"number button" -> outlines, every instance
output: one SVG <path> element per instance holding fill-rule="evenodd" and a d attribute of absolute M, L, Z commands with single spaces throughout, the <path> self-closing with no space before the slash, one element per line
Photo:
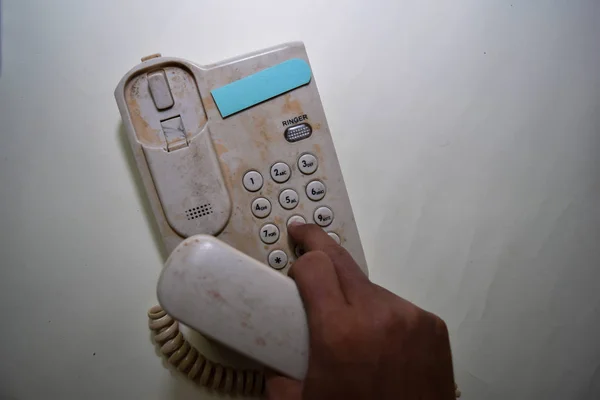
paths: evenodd
<path fill-rule="evenodd" d="M 255 171 L 249 171 L 244 175 L 243 180 L 243 184 L 245 188 L 249 191 L 254 192 L 260 190 L 263 184 L 263 177 L 259 172 Z"/>
<path fill-rule="evenodd" d="M 316 157 L 313 155 L 308 153 L 301 156 L 298 161 L 298 167 L 301 172 L 308 175 L 313 173 L 317 170 L 318 164 Z"/>
<path fill-rule="evenodd" d="M 306 189 L 306 193 L 309 199 L 313 200 L 314 201 L 318 201 L 322 199 L 325 195 L 326 191 L 325 186 L 322 182 L 318 181 L 312 181 L 307 185 Z"/>
<path fill-rule="evenodd" d="M 331 209 L 327 207 L 320 207 L 315 210 L 314 215 L 314 219 L 315 223 L 322 227 L 323 227 L 327 226 L 331 224 L 333 220 L 333 213 Z"/>
<path fill-rule="evenodd" d="M 292 215 L 288 220 L 286 225 L 288 226 L 293 222 L 298 222 L 305 225 L 306 221 L 302 216 L 298 215 Z"/>
<path fill-rule="evenodd" d="M 279 229 L 273 224 L 265 224 L 260 230 L 259 234 L 262 241 L 267 244 L 272 244 L 276 242 L 279 238 L 280 234 Z"/>
<path fill-rule="evenodd" d="M 296 245 L 294 251 L 296 258 L 300 258 L 302 255 L 306 253 L 305 249 L 300 245 Z"/>
<path fill-rule="evenodd" d="M 279 196 L 279 201 L 282 207 L 289 210 L 294 208 L 297 206 L 298 202 L 298 193 L 291 189 L 285 189 L 287 190 L 283 190 Z"/>
<path fill-rule="evenodd" d="M 271 203 L 265 198 L 258 198 L 253 201 L 251 206 L 252 210 L 252 212 L 256 217 L 260 218 L 264 218 L 268 216 L 270 214 L 271 210 Z"/>
<path fill-rule="evenodd" d="M 332 232 L 328 232 L 327 234 L 339 245 L 341 243 L 341 239 L 340 238 L 336 233 Z"/>
<path fill-rule="evenodd" d="M 281 250 L 274 250 L 269 254 L 268 258 L 268 262 L 271 267 L 278 270 L 282 269 L 286 266 L 288 261 L 288 257 L 286 253 Z"/>
<path fill-rule="evenodd" d="M 286 164 L 281 162 L 278 162 L 273 165 L 270 172 L 273 180 L 279 183 L 283 183 L 287 181 L 290 177 L 291 173 L 290 167 Z"/>

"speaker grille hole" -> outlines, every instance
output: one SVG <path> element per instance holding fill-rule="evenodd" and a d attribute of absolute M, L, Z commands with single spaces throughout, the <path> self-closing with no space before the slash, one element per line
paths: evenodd
<path fill-rule="evenodd" d="M 202 205 L 186 210 L 186 216 L 188 220 L 191 220 L 203 217 L 209 215 L 213 213 L 212 207 L 210 203 L 205 203 L 207 204 Z"/>

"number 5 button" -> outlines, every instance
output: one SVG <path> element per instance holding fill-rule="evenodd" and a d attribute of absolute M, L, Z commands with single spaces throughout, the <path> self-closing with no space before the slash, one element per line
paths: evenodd
<path fill-rule="evenodd" d="M 294 208 L 297 206 L 298 202 L 298 193 L 291 189 L 285 189 L 287 190 L 283 190 L 279 196 L 279 201 L 282 207 L 289 210 Z"/>

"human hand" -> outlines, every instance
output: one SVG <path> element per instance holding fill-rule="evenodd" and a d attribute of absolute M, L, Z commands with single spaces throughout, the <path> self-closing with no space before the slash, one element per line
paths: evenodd
<path fill-rule="evenodd" d="M 267 381 L 267 396 L 268 400 L 335 399 L 454 400 L 455 392 L 451 352 L 447 328 L 441 319 L 369 281 L 347 251 L 333 240 L 319 226 L 312 224 L 294 224 L 289 226 L 288 231 L 294 241 L 307 251 L 293 265 L 289 274 L 296 282 L 306 310 L 310 337 L 309 365 L 305 381 L 299 382 L 282 376 L 270 376 Z"/>

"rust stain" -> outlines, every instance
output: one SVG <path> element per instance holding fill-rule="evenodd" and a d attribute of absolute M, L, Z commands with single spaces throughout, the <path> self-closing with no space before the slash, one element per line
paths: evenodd
<path fill-rule="evenodd" d="M 155 121 L 153 116 L 144 115 L 143 110 L 153 104 L 150 98 L 150 94 L 144 85 L 146 81 L 144 74 L 134 77 L 127 85 L 125 91 L 126 102 L 135 131 L 136 136 L 138 141 L 145 145 L 161 147 L 165 145 L 158 120 Z M 166 68 L 167 75 L 176 103 L 175 108 L 181 112 L 184 108 L 183 104 L 192 103 L 193 110 L 198 116 L 198 127 L 189 127 L 188 132 L 194 132 L 207 122 L 206 114 L 197 91 L 197 85 L 195 80 L 187 70 L 173 67 Z M 155 124 L 154 128 L 151 124 Z"/>
<path fill-rule="evenodd" d="M 281 217 L 280 216 L 276 216 L 274 219 L 275 224 L 279 224 L 278 225 L 282 224 L 283 221 Z"/>
<path fill-rule="evenodd" d="M 261 160 L 265 161 L 266 163 L 268 160 L 268 156 L 266 151 L 265 150 L 261 150 L 260 153 Z M 263 145 L 264 145 L 264 142 L 259 142 Z"/>
<path fill-rule="evenodd" d="M 235 178 L 231 173 L 229 166 L 225 163 L 224 162 L 220 162 L 221 169 L 226 182 L 230 191 L 232 190 L 231 183 L 230 181 Z"/>
<path fill-rule="evenodd" d="M 224 301 L 224 299 L 220 293 L 218 291 L 214 290 L 208 290 L 208 294 L 213 298 L 220 301 Z"/>
<path fill-rule="evenodd" d="M 296 114 L 300 115 L 304 114 L 302 107 L 299 101 L 297 100 L 292 100 L 291 98 L 291 94 L 286 94 L 284 97 L 284 103 L 282 107 L 281 112 L 285 114 Z"/>
<path fill-rule="evenodd" d="M 253 115 L 252 118 L 253 126 L 253 130 L 259 133 L 261 139 L 260 141 L 256 141 L 258 145 L 262 147 L 266 147 L 273 139 L 269 134 L 268 125 L 269 120 L 268 120 L 267 116 L 263 114 Z"/>
<path fill-rule="evenodd" d="M 216 105 L 212 96 L 202 97 L 202 103 L 203 103 L 206 110 L 211 110 L 216 109 Z"/>
<path fill-rule="evenodd" d="M 141 112 L 139 104 L 136 99 L 128 97 L 128 104 L 130 112 L 136 135 L 139 141 L 147 145 L 156 145 L 161 146 L 162 144 L 160 139 L 160 135 L 158 130 L 151 128 L 141 115 Z"/>
<path fill-rule="evenodd" d="M 175 83 L 178 84 L 182 82 L 182 78 L 181 76 L 176 74 L 177 73 L 172 73 L 172 75 L 170 75 L 170 80 Z"/>
<path fill-rule="evenodd" d="M 320 155 L 321 155 L 321 146 L 318 144 L 314 144 L 313 147 L 314 151 Z"/>
<path fill-rule="evenodd" d="M 319 123 L 313 123 L 315 124 L 311 124 L 314 131 L 315 130 L 320 130 L 321 128 L 321 124 Z"/>
<path fill-rule="evenodd" d="M 255 344 L 261 347 L 265 347 L 266 345 L 266 341 L 261 337 L 257 337 L 255 340 Z"/>
<path fill-rule="evenodd" d="M 224 145 L 218 142 L 214 141 L 213 140 L 213 144 L 218 157 L 220 158 L 221 156 L 222 155 L 230 151 L 229 150 L 225 145 Z"/>
<path fill-rule="evenodd" d="M 262 115 L 258 115 L 256 116 L 252 115 L 252 120 L 254 124 L 254 128 L 259 131 L 263 131 L 266 130 L 266 126 L 267 120 L 266 116 Z"/>

